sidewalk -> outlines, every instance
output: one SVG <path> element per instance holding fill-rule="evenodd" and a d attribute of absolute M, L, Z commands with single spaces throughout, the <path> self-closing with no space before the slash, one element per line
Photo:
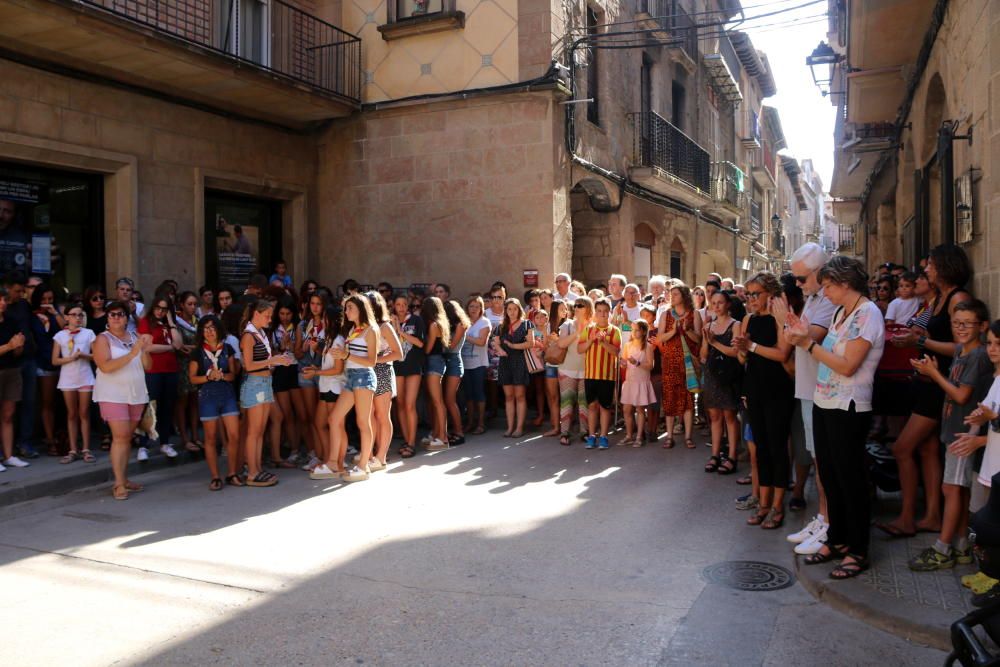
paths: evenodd
<path fill-rule="evenodd" d="M 804 564 L 804 556 L 795 556 L 795 573 L 802 586 L 818 599 L 836 609 L 905 639 L 947 651 L 951 650 L 950 625 L 973 609 L 970 602 L 973 593 L 961 585 L 960 577 L 977 571 L 976 565 L 956 565 L 954 569 L 925 573 L 912 572 L 907 565 L 907 561 L 935 542 L 936 535 L 925 533 L 906 539 L 888 539 L 886 535 L 873 527 L 870 551 L 873 567 L 852 580 L 838 581 L 829 578 L 830 564 L 811 566 Z M 881 494 L 876 506 L 877 520 L 889 520 L 895 517 L 896 499 L 891 495 Z"/>
<path fill-rule="evenodd" d="M 113 479 L 108 452 L 93 448 L 97 461 L 93 463 L 85 463 L 81 460 L 68 464 L 60 464 L 58 457 L 43 456 L 29 461 L 31 465 L 26 468 L 9 467 L 0 474 L 0 508 L 8 508 L 15 504 L 46 497 L 63 495 L 79 489 L 105 483 L 110 484 Z M 149 461 L 140 463 L 135 460 L 135 449 L 131 451 L 128 472 L 132 476 L 199 461 L 183 450 L 178 451 L 178 456 L 172 460 L 161 454 L 158 449 L 151 449 Z"/>

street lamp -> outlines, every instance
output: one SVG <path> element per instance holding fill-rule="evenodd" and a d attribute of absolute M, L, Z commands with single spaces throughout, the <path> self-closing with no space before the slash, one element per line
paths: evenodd
<path fill-rule="evenodd" d="M 833 66 L 837 64 L 843 60 L 843 56 L 837 54 L 827 42 L 821 41 L 816 48 L 806 59 L 806 63 L 810 68 L 814 83 L 824 97 L 832 94 L 829 89 L 832 82 Z M 826 73 L 822 73 L 821 67 L 827 67 Z"/>

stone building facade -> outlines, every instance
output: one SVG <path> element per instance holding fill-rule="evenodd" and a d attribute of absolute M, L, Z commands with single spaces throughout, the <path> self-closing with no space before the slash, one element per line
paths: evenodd
<path fill-rule="evenodd" d="M 831 2 L 830 44 L 842 59 L 832 70 L 833 101 L 839 106 L 834 177 L 831 192 L 835 216 L 842 232 L 854 243 L 856 254 L 864 256 L 871 268 L 884 261 L 913 265 L 939 242 L 961 243 L 974 263 L 975 277 L 971 288 L 995 310 L 1000 306 L 1000 163 L 1000 107 L 991 92 L 1000 84 L 1000 61 L 997 38 L 1000 33 L 1000 4 L 988 0 L 888 2 Z"/>
<path fill-rule="evenodd" d="M 57 243 L 52 280 L 71 290 L 130 274 L 147 291 L 169 276 L 186 286 L 243 282 L 250 271 L 284 258 L 297 282 L 309 277 L 331 285 L 352 277 L 364 282 L 449 282 L 457 294 L 484 290 L 494 278 L 520 289 L 529 274 L 546 286 L 558 271 L 569 271 L 595 285 L 618 271 L 645 279 L 657 272 L 699 282 L 709 270 L 742 279 L 779 255 L 767 242 L 775 206 L 776 153 L 783 145 L 777 113 L 761 106 L 775 88 L 766 60 L 745 35 L 698 28 L 738 14 L 737 0 L 703 0 L 545 3 L 501 0 L 445 0 L 343 3 L 338 0 L 259 3 L 237 0 L 227 14 L 209 0 L 187 2 L 166 12 L 164 3 L 103 0 L 0 0 L 0 77 L 0 197 L 16 201 L 16 226 Z M 640 47 L 614 51 L 595 48 L 616 41 L 607 24 L 626 19 L 644 27 Z M 44 271 L 41 252 L 18 265 Z M 584 34 L 595 39 L 571 47 Z"/>

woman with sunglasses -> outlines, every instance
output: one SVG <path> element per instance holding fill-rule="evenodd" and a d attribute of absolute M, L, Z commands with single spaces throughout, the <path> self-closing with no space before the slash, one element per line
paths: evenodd
<path fill-rule="evenodd" d="M 760 490 L 758 511 L 746 523 L 769 530 L 781 528 L 784 518 L 784 497 L 790 477 L 790 461 L 788 447 L 791 420 L 794 406 L 794 383 L 784 367 L 792 353 L 792 344 L 783 338 L 781 328 L 770 309 L 771 301 L 782 298 L 782 285 L 772 273 L 760 272 L 746 283 L 746 296 L 753 305 L 753 312 L 743 320 L 740 335 L 733 337 L 733 342 L 739 353 L 740 360 L 746 364 L 742 388 L 746 403 L 749 424 L 756 447 L 756 470 Z"/>
<path fill-rule="evenodd" d="M 137 328 L 138 334 L 150 336 L 151 342 L 147 352 L 152 362 L 146 371 L 146 379 L 149 401 L 156 401 L 156 421 L 161 443 L 160 451 L 169 458 L 177 457 L 177 453 L 169 443 L 169 439 L 173 435 L 174 409 L 178 393 L 178 365 L 177 352 L 182 346 L 182 337 L 173 318 L 173 308 L 170 299 L 165 296 L 155 298 L 140 320 Z M 148 459 L 148 445 L 144 444 L 137 450 L 137 461 L 144 461 Z"/>
<path fill-rule="evenodd" d="M 82 306 L 86 315 L 86 319 L 85 326 L 97 335 L 103 332 L 107 328 L 106 297 L 103 290 L 94 284 L 85 288 Z"/>
<path fill-rule="evenodd" d="M 96 336 L 92 330 L 83 327 L 85 320 L 85 312 L 82 303 L 74 303 L 67 308 L 65 314 L 68 324 L 67 328 L 58 332 L 53 339 L 52 364 L 60 370 L 57 388 L 62 392 L 67 412 L 67 428 L 69 439 L 69 451 L 59 462 L 67 464 L 81 458 L 89 464 L 96 460 L 89 448 L 90 436 L 90 401 L 95 379 L 91 365 L 92 349 Z"/>
<path fill-rule="evenodd" d="M 887 311 L 889 305 L 895 297 L 895 283 L 892 277 L 887 276 L 878 280 L 876 287 L 876 298 L 874 302 L 884 316 Z"/>
<path fill-rule="evenodd" d="M 210 314 L 200 320 L 196 331 L 195 348 L 187 365 L 189 381 L 198 391 L 197 405 L 205 436 L 205 457 L 211 476 L 209 490 L 220 491 L 224 485 L 219 471 L 216 438 L 220 422 L 225 431 L 229 473 L 224 480 L 231 486 L 245 486 L 237 473 L 242 467 L 241 454 L 239 444 L 239 409 L 233 385 L 238 367 L 234 350 L 224 342 L 226 332 L 218 316 Z"/>
<path fill-rule="evenodd" d="M 138 425 L 149 399 L 145 372 L 152 368 L 152 360 L 149 351 L 152 346 L 152 336 L 148 334 L 137 335 L 129 331 L 127 327 L 131 306 L 121 301 L 113 301 L 108 306 L 108 329 L 96 337 L 93 345 L 93 359 L 97 367 L 93 396 L 93 400 L 99 404 L 102 419 L 108 423 L 112 431 L 111 463 L 114 476 L 113 497 L 117 500 L 126 500 L 131 492 L 141 491 L 144 487 L 127 479 L 127 467 L 132 435 Z"/>

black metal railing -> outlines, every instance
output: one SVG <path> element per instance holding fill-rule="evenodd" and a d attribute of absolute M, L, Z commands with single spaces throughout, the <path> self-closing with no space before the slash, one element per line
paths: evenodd
<path fill-rule="evenodd" d="M 627 114 L 633 127 L 633 163 L 640 166 L 657 167 L 706 193 L 710 193 L 710 178 L 711 162 L 708 152 L 677 128 L 653 111 Z"/>
<path fill-rule="evenodd" d="M 762 231 L 761 211 L 762 206 L 760 202 L 752 199 L 750 201 L 750 214 L 749 218 L 750 222 L 750 226 L 753 231 L 759 233 Z"/>
<path fill-rule="evenodd" d="M 855 125 L 854 134 L 855 138 L 863 140 L 894 138 L 895 130 L 895 126 L 891 123 L 868 123 Z"/>
<path fill-rule="evenodd" d="M 843 252 L 853 252 L 855 245 L 855 231 L 853 226 L 849 225 L 838 225 L 838 232 L 839 241 L 838 246 L 838 251 Z"/>
<path fill-rule="evenodd" d="M 711 162 L 711 194 L 714 201 L 728 204 L 737 209 L 742 209 L 744 204 L 745 190 L 745 176 L 741 169 L 731 162 Z"/>
<path fill-rule="evenodd" d="M 719 38 L 719 52 L 723 59 L 726 63 L 730 73 L 737 82 L 740 80 L 740 61 L 730 40 L 728 34 L 723 32 Z"/>
<path fill-rule="evenodd" d="M 251 9 L 239 0 L 76 0 L 181 40 L 282 75 L 353 102 L 361 102 L 361 39 L 280 0 L 272 0 L 267 4 L 254 4 Z"/>
<path fill-rule="evenodd" d="M 697 60 L 698 46 L 697 24 L 683 8 L 678 0 L 639 0 L 639 10 L 647 13 L 654 19 L 667 31 L 671 32 L 673 37 L 680 41 L 680 46 L 692 60 Z"/>

